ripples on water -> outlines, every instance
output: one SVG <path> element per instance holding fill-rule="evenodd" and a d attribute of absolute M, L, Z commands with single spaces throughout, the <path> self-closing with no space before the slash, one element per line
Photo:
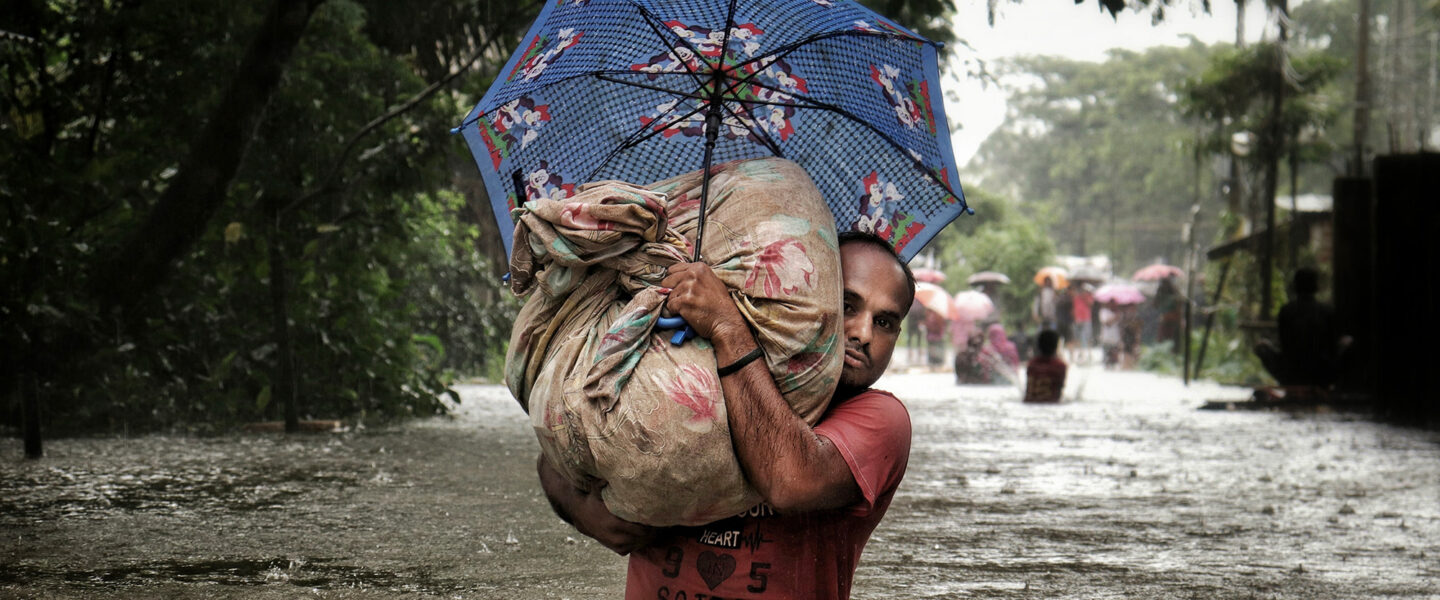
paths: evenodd
<path fill-rule="evenodd" d="M 907 401 L 915 426 L 909 472 L 857 578 L 867 598 L 998 595 L 1018 589 L 1068 597 L 1156 595 L 1175 588 L 1213 591 L 1220 598 L 1282 583 L 1301 598 L 1331 583 L 1354 585 L 1338 597 L 1368 596 L 1363 590 L 1397 592 L 1403 597 L 1427 597 L 1440 591 L 1435 582 L 1440 541 L 1440 436 L 1321 412 L 1300 413 L 1196 411 L 1208 399 L 1243 399 L 1249 391 L 1199 382 L 1187 389 L 1174 380 L 1146 374 L 1076 369 L 1067 383 L 1066 402 L 1059 405 L 1020 404 L 1020 389 L 1006 386 L 958 386 L 945 374 L 891 376 L 879 383 Z"/>
<path fill-rule="evenodd" d="M 1244 598 L 1428 598 L 1440 596 L 1440 436 L 1336 414 L 1198 411 L 1206 399 L 1242 399 L 1249 390 L 1180 382 L 1146 374 L 1076 369 L 1061 405 L 1023 405 L 1015 387 L 956 386 L 947 374 L 890 375 L 879 384 L 907 402 L 915 426 L 910 469 L 889 513 L 867 548 L 856 582 L 856 600 L 902 598 Z M 195 586 L 188 597 L 208 597 L 206 585 L 255 586 L 244 592 L 283 597 L 293 590 L 376 591 L 380 594 L 493 598 L 610 597 L 617 588 L 624 564 L 558 522 L 536 493 L 533 468 L 534 444 L 525 415 L 500 386 L 468 386 L 454 418 L 420 421 L 400 428 L 305 436 L 237 435 L 203 438 L 161 437 L 53 440 L 43 461 L 26 461 L 11 447 L 0 464 L 0 535 L 17 535 L 38 558 L 0 547 L 0 593 L 104 597 L 128 588 L 130 597 L 148 597 L 159 586 Z"/>
<path fill-rule="evenodd" d="M 11 465 L 0 479 L 0 526 L 60 519 L 102 519 L 129 511 L 169 514 L 202 511 L 245 511 L 275 508 L 315 487 L 342 487 L 355 484 L 357 475 L 342 469 L 326 470 L 322 458 L 340 446 L 322 439 L 303 445 L 256 437 L 204 439 L 157 436 L 120 440 L 110 438 L 67 440 L 62 444 L 51 444 L 48 459 Z"/>

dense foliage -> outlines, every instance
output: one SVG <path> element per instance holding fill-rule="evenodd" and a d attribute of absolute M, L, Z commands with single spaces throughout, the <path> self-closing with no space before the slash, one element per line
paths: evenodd
<path fill-rule="evenodd" d="M 1193 236 L 1201 249 L 1265 227 L 1265 206 L 1276 196 L 1329 193 L 1333 177 L 1349 172 L 1354 135 L 1365 133 L 1353 124 L 1357 78 L 1356 0 L 1305 2 L 1290 15 L 1288 45 L 1269 42 L 1238 48 L 1225 44 L 1151 49 L 1141 53 L 1116 51 L 1102 64 L 1052 57 L 1025 57 L 1001 65 L 1001 77 L 1011 88 L 1010 120 L 983 145 L 971 173 L 987 188 L 1015 198 L 1022 211 L 1039 217 L 1061 253 L 1109 255 L 1122 275 L 1156 259 L 1183 265 L 1188 251 L 1182 235 L 1196 205 L 1199 209 Z M 1416 150 L 1435 134 L 1440 95 L 1422 89 L 1423 70 L 1435 68 L 1434 40 L 1440 33 L 1440 15 L 1413 0 L 1372 0 L 1370 128 L 1365 140 L 1367 160 L 1375 152 Z M 1254 380 L 1259 370 L 1248 350 L 1257 329 L 1242 330 L 1239 324 L 1263 320 L 1261 295 L 1268 284 L 1271 311 L 1282 303 L 1288 273 L 1298 266 L 1328 267 L 1307 248 L 1284 248 L 1294 236 L 1275 235 L 1274 270 L 1264 270 L 1262 256 L 1242 253 L 1234 257 L 1225 293 L 1214 307 L 1217 317 L 1207 361 L 1214 373 L 1231 380 Z M 1249 140 L 1234 172 L 1230 170 L 1232 140 Z M 1208 265 L 1208 294 L 1213 293 L 1221 265 Z M 1289 218 L 1281 212 L 1276 227 L 1283 234 Z M 1162 366 L 1158 357 L 1144 364 Z"/>
<path fill-rule="evenodd" d="M 1213 184 L 1208 159 L 1200 169 L 1195 153 L 1196 124 L 1184 119 L 1177 108 L 1178 92 L 1188 76 L 1202 68 L 1213 50 L 1197 43 L 1181 48 L 1156 47 L 1143 53 L 1114 50 L 1106 62 L 1094 63 L 1050 56 L 1024 57 L 1003 65 L 1012 88 L 1008 121 L 983 143 L 973 166 L 985 186 L 1018 198 L 1024 210 L 1055 215 L 1048 230 L 1061 253 L 1078 255 L 1109 254 L 1119 273 L 1127 273 L 1158 258 L 1177 265 L 1185 256 L 1180 234 L 1201 189 L 1209 199 Z M 1200 219 L 1201 236 L 1214 229 L 1215 218 Z"/>
<path fill-rule="evenodd" d="M 976 209 L 976 215 L 961 217 L 936 236 L 914 265 L 933 260 L 947 276 L 943 286 L 952 293 L 969 289 L 965 283 L 968 277 L 983 270 L 1006 274 L 1013 284 L 999 287 L 997 301 L 1003 320 L 1012 329 L 1029 320 L 1029 300 L 1038 290 L 1031 277 L 1037 270 L 1051 262 L 1055 249 L 1051 239 L 1045 234 L 1046 216 L 1026 212 L 1011 199 L 991 193 L 978 187 L 966 188 L 967 202 Z"/>
<path fill-rule="evenodd" d="M 277 380 L 284 356 L 292 361 L 291 387 L 303 417 L 391 416 L 441 411 L 440 395 L 456 374 L 492 370 L 506 340 L 513 303 L 501 302 L 491 267 L 478 251 L 478 228 L 464 222 L 466 200 L 445 190 L 454 153 L 464 151 L 445 131 L 461 110 L 451 94 L 435 94 L 380 123 L 376 121 L 429 84 L 419 54 L 377 43 L 390 35 L 358 2 L 330 0 L 315 10 L 218 209 L 191 245 L 175 258 L 168 277 L 133 306 L 110 312 L 91 284 L 145 219 L 158 219 L 156 201 L 182 168 L 196 131 L 227 115 L 213 113 L 268 7 L 263 1 L 213 5 L 186 2 L 28 3 L 5 17 L 0 90 L 7 111 L 0 123 L 2 213 L 4 258 L 0 262 L 8 422 L 15 422 L 19 398 L 38 397 L 50 429 L 114 430 L 278 418 Z"/>

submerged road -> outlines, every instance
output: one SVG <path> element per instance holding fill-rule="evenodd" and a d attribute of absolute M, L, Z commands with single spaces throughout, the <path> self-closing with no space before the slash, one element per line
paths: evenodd
<path fill-rule="evenodd" d="M 956 386 L 949 374 L 890 374 L 878 384 L 907 401 L 916 433 L 908 474 L 858 570 L 854 598 L 1440 598 L 1440 433 L 1375 423 L 1355 415 L 1313 412 L 1197 411 L 1207 399 L 1243 399 L 1249 391 L 1152 375 L 1073 369 L 1063 405 L 1024 406 L 1014 386 Z M 49 440 L 45 460 L 26 461 L 18 439 L 6 439 L 0 458 L 0 598 L 619 598 L 625 563 L 554 518 L 534 481 L 535 444 L 525 417 L 501 386 L 464 386 L 464 401 L 453 417 L 339 433 L 294 436 L 243 434 L 204 438 L 170 436 Z"/>

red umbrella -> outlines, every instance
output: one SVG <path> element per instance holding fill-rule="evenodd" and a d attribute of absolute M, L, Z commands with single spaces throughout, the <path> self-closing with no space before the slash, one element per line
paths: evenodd
<path fill-rule="evenodd" d="M 941 271 L 934 269 L 921 267 L 912 270 L 913 275 L 918 282 L 941 283 L 946 279 L 946 275 Z"/>
<path fill-rule="evenodd" d="M 1173 277 L 1184 277 L 1184 271 L 1177 267 L 1171 265 L 1161 264 L 1153 264 L 1136 271 L 1132 279 L 1139 281 L 1158 281 Z"/>

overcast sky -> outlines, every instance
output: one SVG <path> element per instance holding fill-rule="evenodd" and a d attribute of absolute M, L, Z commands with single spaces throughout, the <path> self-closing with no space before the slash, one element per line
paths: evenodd
<path fill-rule="evenodd" d="M 1027 0 L 1019 4 L 998 0 L 995 26 L 987 25 L 986 0 L 958 0 L 958 12 L 955 23 L 957 35 L 968 42 L 973 50 L 954 43 L 946 49 L 956 54 L 954 72 L 945 80 L 947 120 L 958 127 L 951 132 L 957 163 L 963 170 L 985 138 L 1004 121 L 1006 94 L 995 86 L 983 87 L 976 79 L 964 77 L 959 67 L 964 59 L 979 58 L 990 64 L 1001 58 L 1022 55 L 1058 55 L 1080 60 L 1103 61 L 1108 48 L 1140 49 L 1160 45 L 1180 46 L 1188 43 L 1182 34 L 1192 34 L 1205 43 L 1234 42 L 1237 6 L 1231 0 L 1213 0 L 1210 14 L 1203 13 L 1198 1 L 1180 0 L 1167 9 L 1165 21 L 1152 26 L 1150 12 L 1123 12 L 1116 20 L 1100 9 L 1096 0 L 1087 0 L 1077 5 L 1068 0 Z M 1249 0 L 1246 9 L 1246 40 L 1258 40 L 1266 19 L 1262 1 Z"/>

